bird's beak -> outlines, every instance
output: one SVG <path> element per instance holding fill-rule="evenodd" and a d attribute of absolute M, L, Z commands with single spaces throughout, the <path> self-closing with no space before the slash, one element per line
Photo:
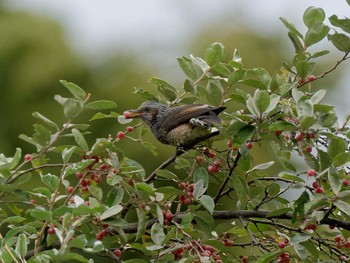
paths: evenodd
<path fill-rule="evenodd" d="M 125 111 L 123 114 L 124 118 L 127 119 L 132 118 L 136 118 L 141 116 L 143 112 L 139 110 L 127 110 L 129 111 Z"/>

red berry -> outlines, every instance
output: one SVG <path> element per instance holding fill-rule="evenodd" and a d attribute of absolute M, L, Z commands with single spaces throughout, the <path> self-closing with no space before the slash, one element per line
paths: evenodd
<path fill-rule="evenodd" d="M 310 75 L 308 78 L 308 82 L 311 82 L 317 79 L 316 78 L 314 75 Z"/>
<path fill-rule="evenodd" d="M 310 176 L 314 176 L 316 173 L 314 169 L 309 169 L 307 173 L 309 177 Z"/>
<path fill-rule="evenodd" d="M 342 180 L 342 184 L 344 187 L 348 186 L 348 182 L 349 183 L 347 178 L 343 178 Z"/>
<path fill-rule="evenodd" d="M 316 137 L 316 134 L 314 133 L 310 133 L 310 137 L 313 139 L 317 138 Z"/>
<path fill-rule="evenodd" d="M 319 185 L 317 181 L 316 181 L 314 182 L 313 182 L 312 186 L 314 189 L 319 188 Z"/>
<path fill-rule="evenodd" d="M 296 141 L 301 142 L 303 139 L 303 134 L 299 132 L 299 133 L 296 134 L 295 139 Z"/>
<path fill-rule="evenodd" d="M 305 151 L 309 153 L 313 152 L 312 151 L 312 148 L 309 144 L 307 147 L 306 145 Z"/>
<path fill-rule="evenodd" d="M 232 148 L 233 144 L 232 140 L 228 140 L 227 142 L 227 146 L 228 148 Z"/>
<path fill-rule="evenodd" d="M 344 244 L 345 248 L 350 248 L 350 241 L 347 240 Z"/>
<path fill-rule="evenodd" d="M 190 198 L 185 198 L 185 201 L 184 199 L 183 204 L 188 205 L 190 205 L 192 201 Z"/>
<path fill-rule="evenodd" d="M 323 191 L 322 187 L 319 187 L 315 189 L 315 193 L 319 194 L 323 193 Z"/>
<path fill-rule="evenodd" d="M 284 242 L 286 245 L 290 242 L 289 241 L 288 239 L 285 239 Z"/>
<path fill-rule="evenodd" d="M 32 159 L 32 155 L 31 154 L 27 154 L 24 156 L 24 160 L 27 162 L 31 161 Z"/>
<path fill-rule="evenodd" d="M 48 234 L 51 235 L 55 234 L 55 228 L 54 227 L 50 227 L 48 230 Z"/>
<path fill-rule="evenodd" d="M 242 259 L 242 263 L 247 263 L 247 256 L 243 256 Z"/>
<path fill-rule="evenodd" d="M 165 214 L 165 218 L 169 221 L 171 221 L 173 219 L 173 215 L 171 211 L 169 210 L 167 210 Z"/>
<path fill-rule="evenodd" d="M 281 242 L 278 242 L 278 246 L 279 248 L 283 248 L 287 245 L 282 241 L 279 241 Z"/>
<path fill-rule="evenodd" d="M 84 186 L 81 188 L 83 192 L 87 192 L 88 191 L 88 187 L 86 186 Z"/>
<path fill-rule="evenodd" d="M 216 263 L 222 263 L 223 261 L 219 259 L 214 262 Z"/>
<path fill-rule="evenodd" d="M 84 174 L 80 172 L 77 172 L 76 175 L 77 178 L 79 179 L 83 178 Z"/>
<path fill-rule="evenodd" d="M 251 149 L 253 146 L 254 145 L 250 142 L 248 142 L 247 144 L 246 142 L 246 147 L 247 149 Z"/>
<path fill-rule="evenodd" d="M 218 171 L 218 170 L 217 166 L 213 165 L 209 165 L 211 166 L 208 166 L 207 170 L 211 173 L 217 173 Z"/>
<path fill-rule="evenodd" d="M 80 185 L 83 186 L 87 186 L 88 184 L 88 183 L 86 179 L 82 179 L 80 182 Z"/>
<path fill-rule="evenodd" d="M 317 229 L 317 225 L 312 224 L 306 227 L 308 228 L 306 229 L 315 230 Z"/>
<path fill-rule="evenodd" d="M 124 118 L 126 118 L 126 119 L 130 118 L 131 113 L 129 111 L 125 111 L 123 114 Z"/>
<path fill-rule="evenodd" d="M 347 256 L 343 255 L 339 258 L 344 261 L 348 260 Z"/>
<path fill-rule="evenodd" d="M 69 186 L 67 189 L 67 193 L 71 193 L 70 194 L 74 192 L 74 187 L 73 186 Z"/>
<path fill-rule="evenodd" d="M 29 202 L 33 205 L 35 205 L 37 203 L 35 199 L 31 199 Z"/>
<path fill-rule="evenodd" d="M 124 132 L 120 131 L 117 133 L 117 138 L 118 140 L 122 140 L 123 139 L 125 135 Z"/>
<path fill-rule="evenodd" d="M 329 225 L 329 229 L 333 230 L 335 227 L 334 225 Z"/>
<path fill-rule="evenodd" d="M 225 242 L 224 245 L 228 247 L 232 246 L 234 243 L 232 240 L 228 239 L 227 239 L 223 242 Z"/>
<path fill-rule="evenodd" d="M 215 160 L 213 164 L 214 166 L 219 167 L 221 165 L 221 161 L 219 160 Z"/>
<path fill-rule="evenodd" d="M 107 224 L 102 224 L 102 226 L 104 229 L 108 228 L 109 225 Z"/>
<path fill-rule="evenodd" d="M 123 252 L 119 249 L 115 249 L 113 252 L 114 255 L 119 258 L 120 256 L 121 258 L 122 253 Z"/>
<path fill-rule="evenodd" d="M 127 132 L 131 132 L 135 129 L 133 128 L 135 127 L 129 126 L 125 129 L 127 129 Z"/>
<path fill-rule="evenodd" d="M 178 185 L 179 189 L 185 189 L 187 187 L 187 183 L 185 182 L 180 182 Z"/>
<path fill-rule="evenodd" d="M 280 136 L 282 133 L 282 131 L 278 130 L 274 132 L 276 136 Z"/>
<path fill-rule="evenodd" d="M 199 155 L 199 156 L 196 157 L 196 162 L 197 164 L 201 164 L 203 160 L 203 157 Z"/>
<path fill-rule="evenodd" d="M 340 242 L 342 239 L 342 237 L 338 235 L 333 239 L 337 242 Z"/>
<path fill-rule="evenodd" d="M 180 196 L 179 197 L 179 201 L 180 203 L 184 203 L 184 202 L 186 198 L 186 196 L 182 195 Z"/>
<path fill-rule="evenodd" d="M 101 232 L 100 232 L 96 234 L 96 239 L 98 240 L 102 240 L 104 236 Z"/>
<path fill-rule="evenodd" d="M 337 248 L 340 249 L 342 249 L 343 246 L 341 242 L 338 242 L 337 244 Z"/>
<path fill-rule="evenodd" d="M 109 234 L 108 229 L 106 228 L 102 230 L 101 233 L 104 237 L 108 236 Z"/>

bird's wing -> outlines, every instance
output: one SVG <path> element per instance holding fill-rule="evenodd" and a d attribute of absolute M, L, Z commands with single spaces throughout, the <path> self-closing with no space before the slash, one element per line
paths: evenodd
<path fill-rule="evenodd" d="M 221 119 L 217 115 L 226 108 L 224 107 L 215 107 L 204 104 L 193 104 L 191 105 L 178 106 L 171 109 L 170 113 L 165 115 L 161 121 L 163 129 L 169 131 L 180 125 L 185 123 L 189 123 L 191 119 L 197 118 L 200 120 L 205 121 L 205 119 L 211 119 L 211 124 L 209 121 L 208 126 L 213 126 L 214 123 L 219 124 L 221 123 Z"/>

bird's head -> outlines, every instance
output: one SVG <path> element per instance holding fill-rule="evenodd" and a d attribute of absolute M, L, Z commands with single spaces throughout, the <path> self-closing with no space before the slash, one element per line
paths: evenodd
<path fill-rule="evenodd" d="M 129 110 L 124 112 L 124 116 L 126 119 L 133 118 L 139 118 L 143 120 L 147 125 L 151 127 L 156 121 L 159 117 L 163 115 L 167 108 L 167 106 L 158 102 L 154 101 L 145 101 L 139 108 L 135 110 Z"/>

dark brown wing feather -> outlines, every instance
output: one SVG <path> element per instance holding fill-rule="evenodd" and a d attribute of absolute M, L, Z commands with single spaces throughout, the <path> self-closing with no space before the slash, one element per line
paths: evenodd
<path fill-rule="evenodd" d="M 169 131 L 182 124 L 187 123 L 193 118 L 196 118 L 200 116 L 216 116 L 227 107 L 215 107 L 203 104 L 193 104 L 191 105 L 178 106 L 171 109 L 170 113 L 165 115 L 161 121 L 162 125 L 161 125 L 164 130 Z"/>

